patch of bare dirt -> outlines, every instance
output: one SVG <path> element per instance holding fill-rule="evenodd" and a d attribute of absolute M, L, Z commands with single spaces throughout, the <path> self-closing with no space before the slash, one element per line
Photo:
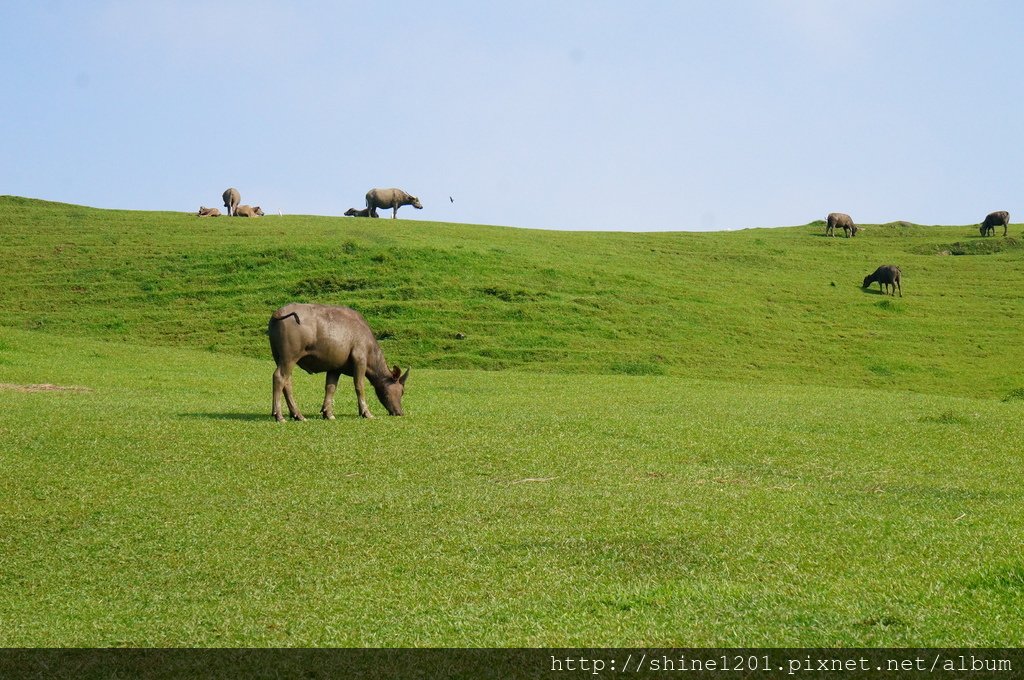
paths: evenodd
<path fill-rule="evenodd" d="M 42 384 L 24 384 L 0 383 L 0 390 L 12 391 L 25 393 L 46 392 L 56 391 L 57 392 L 71 392 L 82 393 L 93 392 L 90 388 L 79 386 L 70 386 L 50 384 L 46 383 Z"/>

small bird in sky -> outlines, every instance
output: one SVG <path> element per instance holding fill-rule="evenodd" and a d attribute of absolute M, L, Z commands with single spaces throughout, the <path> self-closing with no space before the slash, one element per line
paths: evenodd
<path fill-rule="evenodd" d="M 450 202 L 453 203 L 454 201 L 454 200 L 450 195 L 449 199 L 450 197 Z"/>

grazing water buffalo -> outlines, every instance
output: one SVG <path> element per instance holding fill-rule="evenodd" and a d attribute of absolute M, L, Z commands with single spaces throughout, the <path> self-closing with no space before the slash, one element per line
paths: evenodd
<path fill-rule="evenodd" d="M 835 228 L 842 228 L 847 238 L 855 236 L 858 231 L 858 227 L 854 223 L 849 215 L 842 213 L 834 213 L 828 214 L 826 222 L 826 235 L 835 236 Z"/>
<path fill-rule="evenodd" d="M 341 374 L 351 376 L 354 381 L 359 416 L 372 419 L 364 394 L 364 377 L 371 383 L 379 400 L 392 416 L 404 415 L 401 402 L 409 370 L 402 374 L 398 365 L 389 370 L 377 340 L 364 318 L 356 311 L 348 307 L 293 303 L 275 311 L 270 318 L 267 331 L 273 357 L 277 366 L 273 376 L 273 417 L 280 422 L 284 420 L 279 403 L 283 392 L 292 419 L 303 420 L 293 397 L 291 375 L 296 364 L 308 373 L 326 372 L 325 395 L 321 413 L 325 419 L 334 419 L 333 398 Z"/>
<path fill-rule="evenodd" d="M 397 217 L 397 209 L 404 205 L 411 205 L 417 209 L 422 209 L 422 205 L 417 197 L 411 195 L 400 189 L 394 188 L 383 189 L 375 188 L 368 191 L 365 198 L 368 212 L 370 217 L 378 217 L 377 208 L 393 208 L 393 219 Z"/>
<path fill-rule="evenodd" d="M 902 272 L 899 267 L 894 265 L 881 265 L 874 272 L 864 278 L 862 288 L 868 288 L 872 282 L 878 282 L 881 292 L 884 284 L 886 293 L 891 287 L 891 293 L 894 297 L 897 289 L 902 298 L 901 281 Z"/>
<path fill-rule="evenodd" d="M 249 217 L 264 216 L 264 213 L 259 206 L 253 207 L 246 205 L 241 205 L 236 208 L 235 212 L 235 216 L 240 217 Z"/>
<path fill-rule="evenodd" d="M 982 236 L 990 235 L 994 235 L 996 226 L 1003 226 L 1003 237 L 1007 236 L 1009 217 L 1008 211 L 997 211 L 991 213 L 986 216 L 983 222 L 980 226 L 980 232 Z"/>
<path fill-rule="evenodd" d="M 349 208 L 344 214 L 345 216 L 366 217 L 370 217 L 370 212 L 368 208 L 361 209 Z M 377 215 L 372 215 L 372 217 L 377 217 Z"/>
<path fill-rule="evenodd" d="M 197 214 L 198 217 L 214 217 L 221 216 L 219 209 L 215 208 L 209 208 L 201 206 Z"/>
<path fill-rule="evenodd" d="M 235 210 L 240 202 L 240 194 L 238 190 L 234 188 L 229 188 L 224 191 L 222 196 L 225 209 L 226 207 L 228 216 L 235 216 Z"/>

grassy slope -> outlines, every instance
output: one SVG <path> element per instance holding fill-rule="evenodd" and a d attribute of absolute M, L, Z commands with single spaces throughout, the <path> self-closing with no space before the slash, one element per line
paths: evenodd
<path fill-rule="evenodd" d="M 342 395 L 349 409 L 338 421 L 276 424 L 268 416 L 269 362 L 200 352 L 56 338 L 45 342 L 38 333 L 0 329 L 4 379 L 26 384 L 50 377 L 57 362 L 63 384 L 91 386 L 90 393 L 0 393 L 3 408 L 0 492 L 0 646 L 24 645 L 469 645 L 1019 645 L 1023 641 L 1019 600 L 1024 583 L 1022 494 L 1014 470 L 1024 429 L 1021 405 L 953 397 L 812 387 L 792 389 L 644 376 L 596 376 L 421 370 L 410 385 L 408 418 L 358 421 L 350 393 Z M 300 400 L 316 405 L 321 381 L 304 375 L 296 386 Z M 834 403 L 865 403 L 839 418 Z"/>
<path fill-rule="evenodd" d="M 824 238 L 818 226 L 692 234 L 569 233 L 403 221 L 290 216 L 253 220 L 199 219 L 187 214 L 110 211 L 6 197 L 0 198 L 0 227 L 7 256 L 0 272 L 0 304 L 6 325 L 55 333 L 207 349 L 243 356 L 266 357 L 263 333 L 270 310 L 293 299 L 348 304 L 362 311 L 380 335 L 388 358 L 414 367 L 499 369 L 510 367 L 569 373 L 663 374 L 751 382 L 881 387 L 981 397 L 1000 397 L 1024 384 L 1009 358 L 1021 356 L 1024 273 L 1019 239 L 981 240 L 970 227 L 880 226 L 853 240 Z M 858 287 L 863 276 L 887 261 L 904 267 L 907 298 L 893 301 Z M 993 254 L 958 257 L 935 254 L 965 248 L 1005 247 Z"/>
<path fill-rule="evenodd" d="M 571 234 L 423 223 L 297 217 L 206 222 L 182 215 L 114 212 L 0 198 L 6 266 L 0 270 L 0 383 L 48 382 L 89 386 L 88 393 L 0 391 L 0 469 L 0 645 L 1021 645 L 1022 495 L 1015 476 L 1024 403 L 998 399 L 1019 385 L 1020 250 L 966 258 L 934 255 L 956 240 L 971 248 L 994 247 L 961 228 L 877 227 L 855 241 L 821 239 L 811 227 L 716 234 Z M 349 389 L 339 390 L 339 422 L 277 425 L 268 419 L 270 363 L 262 331 L 269 309 L 293 297 L 353 303 L 368 314 L 391 359 L 414 365 L 405 418 L 358 422 Z M 907 273 L 907 298 L 891 301 L 858 289 L 862 275 L 882 261 L 898 261 Z M 315 414 L 323 378 L 300 376 L 296 391 L 303 408 Z M 424 366 L 540 369 L 525 371 L 421 370 Z"/>

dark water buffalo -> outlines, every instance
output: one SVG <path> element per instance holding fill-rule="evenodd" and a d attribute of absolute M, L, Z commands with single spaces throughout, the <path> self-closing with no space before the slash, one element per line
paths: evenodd
<path fill-rule="evenodd" d="M 891 287 L 891 293 L 894 297 L 898 288 L 900 297 L 902 297 L 901 282 L 902 273 L 899 267 L 894 265 L 881 265 L 874 272 L 864 278 L 862 288 L 868 288 L 872 282 L 879 282 L 880 292 L 885 285 L 885 292 L 888 292 Z"/>
<path fill-rule="evenodd" d="M 240 194 L 238 190 L 234 188 L 229 188 L 224 191 L 222 196 L 225 208 L 227 209 L 227 216 L 235 216 L 235 210 L 240 202 Z"/>
<path fill-rule="evenodd" d="M 361 209 L 351 208 L 344 213 L 345 216 L 364 217 L 370 217 L 369 210 L 368 208 Z M 373 217 L 377 217 L 375 214 Z"/>
<path fill-rule="evenodd" d="M 848 214 L 832 212 L 827 216 L 826 225 L 826 235 L 830 235 L 834 237 L 836 228 L 841 228 L 844 232 L 847 238 L 857 235 L 858 229 Z"/>
<path fill-rule="evenodd" d="M 292 394 L 292 372 L 296 364 L 308 373 L 326 373 L 325 395 L 321 413 L 325 419 L 334 419 L 333 396 L 342 373 L 354 379 L 359 416 L 372 419 L 364 394 L 364 377 L 371 383 L 379 400 L 391 415 L 404 416 L 401 401 L 409 370 L 402 374 L 398 366 L 389 370 L 376 338 L 364 318 L 356 311 L 348 307 L 294 303 L 276 310 L 270 318 L 267 331 L 273 357 L 277 366 L 273 376 L 273 417 L 279 421 L 284 420 L 279 403 L 283 392 L 292 419 L 303 420 Z"/>
<path fill-rule="evenodd" d="M 201 206 L 198 212 L 197 211 L 197 216 L 202 217 L 216 217 L 221 215 L 219 209 L 215 208 L 209 208 Z"/>
<path fill-rule="evenodd" d="M 253 207 L 246 205 L 240 205 L 235 210 L 235 216 L 240 217 L 251 217 L 264 216 L 264 213 L 259 206 Z"/>
<path fill-rule="evenodd" d="M 382 189 L 375 188 L 368 191 L 365 198 L 368 212 L 370 217 L 378 217 L 377 208 L 393 208 L 393 219 L 397 217 L 397 209 L 404 205 L 411 205 L 417 209 L 422 209 L 422 205 L 417 197 L 411 195 L 401 189 L 393 188 Z"/>
<path fill-rule="evenodd" d="M 1003 226 L 1003 237 L 1007 236 L 1009 217 L 1008 211 L 996 211 L 987 215 L 980 226 L 980 232 L 982 236 L 994 235 L 996 226 Z"/>

